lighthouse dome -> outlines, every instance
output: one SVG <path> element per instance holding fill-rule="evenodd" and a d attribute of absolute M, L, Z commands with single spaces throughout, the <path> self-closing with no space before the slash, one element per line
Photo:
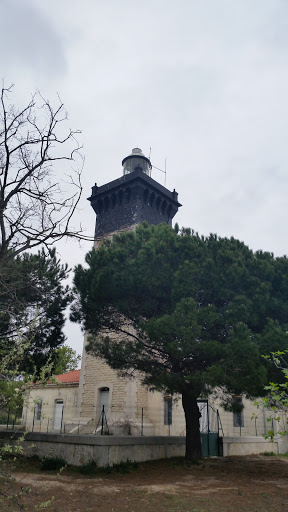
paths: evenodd
<path fill-rule="evenodd" d="M 150 176 L 152 167 L 150 160 L 143 153 L 141 149 L 136 147 L 136 148 L 132 149 L 132 153 L 123 159 L 122 163 L 123 169 L 123 174 L 125 175 L 140 169 L 144 173 Z"/>

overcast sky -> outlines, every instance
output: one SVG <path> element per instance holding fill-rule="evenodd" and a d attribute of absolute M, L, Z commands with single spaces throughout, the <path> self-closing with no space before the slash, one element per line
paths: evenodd
<path fill-rule="evenodd" d="M 221 236 L 233 236 L 242 240 L 252 248 L 270 251 L 277 255 L 287 254 L 288 174 L 288 0 L 282 0 L 160 0 L 48 0 L 0 0 L 0 52 L 1 74 L 6 84 L 15 83 L 15 101 L 22 105 L 36 88 L 52 101 L 59 93 L 67 108 L 71 127 L 80 129 L 85 159 L 83 199 L 77 214 L 90 236 L 94 233 L 95 215 L 87 199 L 95 182 L 101 185 L 122 175 L 121 161 L 137 145 L 149 156 L 150 146 L 152 164 L 163 169 L 167 160 L 167 188 L 177 190 L 182 207 L 175 219 L 182 226 L 190 227 L 202 234 L 216 233 Z M 60 256 L 72 266 L 82 261 L 91 244 L 68 243 L 59 245 Z M 82 336 L 77 326 L 67 327 L 68 344 L 82 352 Z M 164 174 L 153 169 L 152 177 L 164 185 Z"/>

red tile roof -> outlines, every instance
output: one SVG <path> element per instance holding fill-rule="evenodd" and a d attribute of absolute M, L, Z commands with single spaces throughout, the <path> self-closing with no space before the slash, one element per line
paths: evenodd
<path fill-rule="evenodd" d="M 56 376 L 57 380 L 61 382 L 62 383 L 79 383 L 80 377 L 80 369 L 76 370 L 75 370 L 59 375 Z"/>

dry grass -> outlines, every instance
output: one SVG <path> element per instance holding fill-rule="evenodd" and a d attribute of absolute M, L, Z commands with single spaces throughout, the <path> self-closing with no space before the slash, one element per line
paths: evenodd
<path fill-rule="evenodd" d="M 39 503 L 46 502 L 46 512 L 62 512 L 66 510 L 74 512 L 215 512 L 288 512 L 288 458 L 271 456 L 251 456 L 249 457 L 234 457 L 223 459 L 211 459 L 202 461 L 199 465 L 191 465 L 180 459 L 150 462 L 135 467 L 131 464 L 126 467 L 122 464 L 122 470 L 115 468 L 111 471 L 102 471 L 90 476 L 77 473 L 70 468 L 65 468 L 60 474 L 56 472 L 45 473 L 39 469 L 40 465 L 37 461 L 23 462 L 12 470 L 19 487 L 31 486 L 32 492 L 23 498 L 27 511 L 32 512 Z M 1 508 L 3 512 L 7 510 L 18 510 L 13 508 Z"/>

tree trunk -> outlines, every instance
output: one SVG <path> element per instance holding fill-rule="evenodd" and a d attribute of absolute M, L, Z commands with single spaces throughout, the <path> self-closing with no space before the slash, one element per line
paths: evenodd
<path fill-rule="evenodd" d="M 202 450 L 199 425 L 199 420 L 201 416 L 197 403 L 197 399 L 194 395 L 190 390 L 186 390 L 182 392 L 182 403 L 184 411 L 186 423 L 186 449 L 185 458 L 188 460 L 197 460 L 202 458 Z"/>

